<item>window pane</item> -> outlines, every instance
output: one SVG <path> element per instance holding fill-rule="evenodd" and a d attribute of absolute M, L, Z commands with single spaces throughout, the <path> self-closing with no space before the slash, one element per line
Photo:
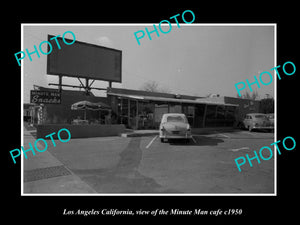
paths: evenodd
<path fill-rule="evenodd" d="M 205 124 L 206 127 L 215 127 L 216 125 L 216 110 L 217 106 L 215 105 L 207 105 L 207 109 L 206 113 Z"/>
<path fill-rule="evenodd" d="M 186 122 L 185 118 L 181 116 L 168 116 L 167 118 L 167 122 Z"/>

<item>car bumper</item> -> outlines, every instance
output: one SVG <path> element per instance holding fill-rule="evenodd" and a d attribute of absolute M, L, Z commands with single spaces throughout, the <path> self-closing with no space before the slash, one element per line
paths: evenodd
<path fill-rule="evenodd" d="M 159 137 L 161 138 L 170 139 L 191 139 L 192 137 L 193 136 L 189 133 L 183 134 L 172 134 L 160 133 Z"/>
<path fill-rule="evenodd" d="M 254 126 L 253 129 L 274 129 L 274 127 L 272 126 Z"/>

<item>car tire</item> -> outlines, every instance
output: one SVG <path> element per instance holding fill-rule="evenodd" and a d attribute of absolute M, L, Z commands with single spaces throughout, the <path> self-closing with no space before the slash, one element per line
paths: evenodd
<path fill-rule="evenodd" d="M 164 138 L 160 138 L 161 143 L 164 143 Z"/>
<path fill-rule="evenodd" d="M 243 129 L 243 125 L 240 121 L 237 126 L 239 129 Z"/>
<path fill-rule="evenodd" d="M 240 123 L 240 127 L 243 131 L 244 129 L 245 131 L 246 127 L 244 123 Z"/>

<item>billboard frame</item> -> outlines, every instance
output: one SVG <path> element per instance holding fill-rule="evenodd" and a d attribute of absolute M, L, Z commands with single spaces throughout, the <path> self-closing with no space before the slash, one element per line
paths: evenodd
<path fill-rule="evenodd" d="M 122 83 L 122 50 L 120 50 L 112 48 L 102 46 L 85 42 L 75 40 L 75 42 L 74 44 L 78 43 L 81 44 L 98 48 L 105 49 L 116 52 L 120 53 L 120 72 L 119 77 L 121 78 L 117 81 L 108 79 L 97 79 L 93 77 L 88 77 L 80 75 L 71 75 L 63 73 L 54 73 L 50 71 L 50 54 L 47 55 L 47 75 L 52 75 L 61 77 L 63 76 L 67 77 L 80 78 L 90 79 L 94 80 L 107 81 L 111 84 L 112 82 L 121 83 Z M 52 38 L 56 36 L 48 34 L 48 42 L 50 42 L 50 38 Z M 56 37 L 58 39 L 63 41 L 63 39 L 62 37 Z M 72 42 L 73 40 L 66 38 L 64 38 L 66 40 Z M 50 49 L 48 44 L 47 50 L 49 53 Z"/>

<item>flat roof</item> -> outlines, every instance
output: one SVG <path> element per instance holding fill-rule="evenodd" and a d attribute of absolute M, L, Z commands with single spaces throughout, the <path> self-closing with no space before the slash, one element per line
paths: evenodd
<path fill-rule="evenodd" d="M 233 106 L 237 107 L 239 105 L 235 104 L 231 104 L 220 102 L 210 101 L 206 98 L 203 99 L 201 98 L 194 100 L 189 99 L 173 98 L 162 97 L 150 96 L 135 95 L 129 94 L 123 94 L 119 93 L 107 92 L 107 95 L 117 96 L 120 97 L 137 100 L 148 101 L 170 102 L 179 103 L 199 104 L 216 105 L 229 106 Z"/>

